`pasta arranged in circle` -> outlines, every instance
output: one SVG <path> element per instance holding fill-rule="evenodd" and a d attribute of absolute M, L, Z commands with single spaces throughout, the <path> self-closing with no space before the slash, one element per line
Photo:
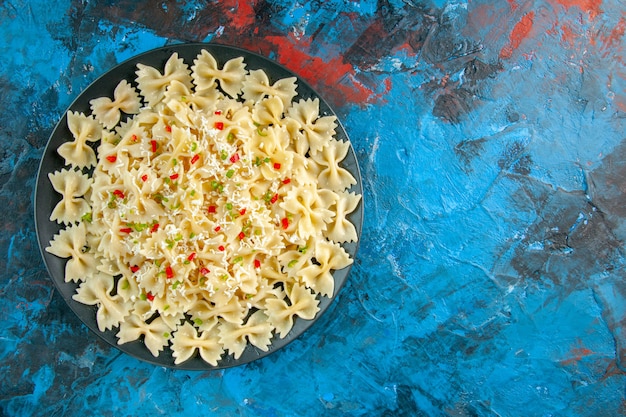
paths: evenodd
<path fill-rule="evenodd" d="M 112 98 L 102 97 L 91 100 L 91 114 L 67 112 L 67 124 L 73 138 L 58 149 L 66 167 L 48 175 L 55 191 L 62 196 L 49 219 L 63 225 L 45 251 L 66 259 L 65 281 L 79 283 L 73 300 L 97 307 L 96 318 L 100 331 L 117 331 L 118 345 L 141 339 L 155 358 L 169 345 L 176 365 L 196 356 L 215 367 L 226 354 L 238 359 L 249 344 L 267 352 L 274 337 L 285 338 L 297 319 L 312 320 L 319 311 L 319 297 L 333 297 L 335 290 L 332 272 L 349 266 L 353 261 L 341 243 L 357 241 L 358 235 L 348 216 L 359 206 L 361 195 L 349 190 L 357 181 L 340 163 L 347 155 L 349 143 L 335 139 L 336 117 L 320 115 L 319 99 L 296 99 L 297 79 L 293 77 L 271 81 L 263 70 L 247 70 L 243 57 L 229 60 L 221 68 L 211 54 L 203 49 L 190 66 L 174 52 L 162 70 L 137 63 L 136 87 L 124 79 L 116 87 Z"/>

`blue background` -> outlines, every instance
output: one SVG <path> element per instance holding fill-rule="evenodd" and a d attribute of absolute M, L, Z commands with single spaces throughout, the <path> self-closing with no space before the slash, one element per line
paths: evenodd
<path fill-rule="evenodd" d="M 588 416 L 626 415 L 626 281 L 624 241 L 626 234 L 626 131 L 625 6 L 617 0 L 441 1 L 198 1 L 6 1 L 0 3 L 0 205 L 4 212 L 1 222 L 0 355 L 0 416 L 56 415 L 383 416 Z M 363 175 L 365 218 L 360 251 L 347 283 L 327 313 L 303 337 L 268 357 L 237 368 L 206 372 L 177 371 L 142 363 L 105 344 L 78 321 L 55 290 L 40 257 L 34 229 L 33 192 L 40 156 L 54 125 L 81 90 L 120 61 L 159 46 L 190 41 L 216 42 L 244 47 L 280 62 L 307 80 L 333 105 L 352 141 Z"/>

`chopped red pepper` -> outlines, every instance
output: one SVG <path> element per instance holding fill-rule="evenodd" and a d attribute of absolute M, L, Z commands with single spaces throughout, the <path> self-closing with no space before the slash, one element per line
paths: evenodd
<path fill-rule="evenodd" d="M 157 223 L 155 223 L 152 227 L 150 231 L 153 233 L 157 231 L 159 227 L 159 224 Z"/>
<path fill-rule="evenodd" d="M 237 153 L 233 154 L 230 158 L 230 160 L 233 164 L 234 163 L 238 162 L 240 158 L 238 154 Z"/>
<path fill-rule="evenodd" d="M 193 261 L 193 260 L 196 256 L 196 254 L 197 253 L 193 252 L 187 257 L 187 260 L 192 261 Z"/>
<path fill-rule="evenodd" d="M 141 176 L 142 181 L 145 182 L 147 181 L 148 177 L 148 176 L 149 175 L 145 174 Z"/>
<path fill-rule="evenodd" d="M 223 130 L 224 128 L 224 123 L 222 122 L 215 122 L 214 127 L 218 130 Z"/>
<path fill-rule="evenodd" d="M 151 140 L 151 149 L 153 153 L 157 151 L 157 144 L 156 140 Z"/>
<path fill-rule="evenodd" d="M 112 163 L 116 162 L 117 158 L 117 156 L 115 155 L 110 155 L 106 157 L 107 160 Z"/>
<path fill-rule="evenodd" d="M 195 154 L 191 159 L 191 164 L 195 164 L 199 159 L 201 157 L 197 154 Z"/>
<path fill-rule="evenodd" d="M 213 113 L 216 115 L 221 115 L 222 113 L 222 111 L 221 110 L 217 110 Z"/>
<path fill-rule="evenodd" d="M 133 273 L 135 273 L 141 268 L 137 265 L 134 265 L 130 267 L 130 271 Z"/>
<path fill-rule="evenodd" d="M 225 249 L 226 248 L 222 245 L 221 244 L 218 248 L 220 251 L 224 251 Z"/>
<path fill-rule="evenodd" d="M 167 132 L 171 132 L 172 130 L 171 126 L 167 125 L 166 124 L 165 129 Z"/>
<path fill-rule="evenodd" d="M 166 274 L 166 277 L 169 279 L 173 278 L 174 274 L 172 267 L 168 265 L 165 270 Z"/>
<path fill-rule="evenodd" d="M 123 192 L 121 190 L 117 189 L 113 191 L 113 194 L 117 197 L 121 199 L 123 199 L 125 197 Z"/>
<path fill-rule="evenodd" d="M 206 274 L 210 273 L 210 270 L 208 268 L 204 267 L 203 266 L 200 270 L 200 274 L 204 275 L 208 275 Z"/>
<path fill-rule="evenodd" d="M 210 205 L 208 208 L 208 213 L 216 213 L 216 206 L 214 205 Z"/>
<path fill-rule="evenodd" d="M 276 203 L 276 200 L 277 202 L 279 196 L 278 196 L 277 192 L 276 194 L 274 194 L 270 200 L 271 205 L 272 204 Z"/>
<path fill-rule="evenodd" d="M 219 232 L 221 228 L 219 225 L 217 226 L 216 226 L 214 230 L 216 231 L 214 232 Z"/>
<path fill-rule="evenodd" d="M 245 215 L 246 211 L 246 208 L 244 208 L 240 210 L 239 213 L 241 216 Z"/>
<path fill-rule="evenodd" d="M 171 176 L 169 177 L 171 180 L 175 180 L 178 179 L 179 176 L 178 173 L 174 173 L 176 174 L 169 175 Z"/>
<path fill-rule="evenodd" d="M 120 232 L 129 234 L 130 233 L 134 230 L 133 229 L 129 227 L 130 228 L 122 228 L 121 227 Z"/>
<path fill-rule="evenodd" d="M 261 263 L 260 260 L 256 259 L 254 261 L 254 266 L 255 268 L 259 268 L 261 267 Z"/>
<path fill-rule="evenodd" d="M 276 170 L 280 170 L 281 166 L 281 164 L 276 162 L 273 165 L 274 169 Z"/>
<path fill-rule="evenodd" d="M 285 178 L 282 182 L 284 183 L 282 184 L 286 184 L 285 185 L 290 183 L 291 181 L 291 179 L 289 178 Z"/>
<path fill-rule="evenodd" d="M 151 292 L 149 292 L 146 294 L 146 298 L 150 301 L 153 301 L 155 297 Z"/>
<path fill-rule="evenodd" d="M 243 240 L 245 238 L 245 234 L 242 230 L 242 232 L 240 232 L 238 236 L 240 240 Z"/>
<path fill-rule="evenodd" d="M 134 133 L 131 137 L 131 142 L 137 142 L 138 140 L 138 138 Z"/>
<path fill-rule="evenodd" d="M 281 220 L 281 224 L 283 229 L 287 229 L 289 226 L 289 221 L 286 217 Z"/>

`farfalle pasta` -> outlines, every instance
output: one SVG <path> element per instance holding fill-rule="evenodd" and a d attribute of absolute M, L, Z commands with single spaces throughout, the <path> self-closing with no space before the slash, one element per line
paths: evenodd
<path fill-rule="evenodd" d="M 62 199 L 57 203 L 50 216 L 50 220 L 56 221 L 59 223 L 70 224 L 80 220 L 84 214 L 90 212 L 90 206 L 84 197 L 90 188 L 92 181 L 88 176 L 79 171 L 69 170 L 65 169 L 47 175 L 55 191 L 61 195 Z"/>
<path fill-rule="evenodd" d="M 248 70 L 243 58 L 230 59 L 221 66 L 207 50 L 202 50 L 190 66 L 174 52 L 162 70 L 138 63 L 134 84 L 122 79 L 111 97 L 91 99 L 91 115 L 69 112 L 66 119 L 73 138 L 57 150 L 67 163 L 65 168 L 48 176 L 60 199 L 50 219 L 65 226 L 52 240 L 46 251 L 67 260 L 64 279 L 78 283 L 74 301 L 95 306 L 99 330 L 116 330 L 119 345 L 140 339 L 155 358 L 169 346 L 176 365 L 196 356 L 215 367 L 227 354 L 238 360 L 249 345 L 266 352 L 275 337 L 285 338 L 297 319 L 312 320 L 320 310 L 320 297 L 333 297 L 335 289 L 332 271 L 345 268 L 354 261 L 340 244 L 359 239 L 348 217 L 360 204 L 360 195 L 349 190 L 357 181 L 340 163 L 347 155 L 349 144 L 335 139 L 336 118 L 320 115 L 319 99 L 294 100 L 297 95 L 297 81 L 295 77 L 273 80 L 261 69 Z"/>
<path fill-rule="evenodd" d="M 102 134 L 102 127 L 93 116 L 87 116 L 81 113 L 71 111 L 67 113 L 67 124 L 74 140 L 63 143 L 57 150 L 60 156 L 64 158 L 66 164 L 74 167 L 83 168 L 88 168 L 93 166 L 97 163 L 96 154 L 88 143 L 100 141 Z"/>
<path fill-rule="evenodd" d="M 140 101 L 139 96 L 135 89 L 125 80 L 121 80 L 114 90 L 114 99 L 107 97 L 100 97 L 90 101 L 90 105 L 92 112 L 95 116 L 105 128 L 110 129 L 116 126 L 120 120 L 121 113 L 134 114 L 138 113 L 140 106 Z"/>

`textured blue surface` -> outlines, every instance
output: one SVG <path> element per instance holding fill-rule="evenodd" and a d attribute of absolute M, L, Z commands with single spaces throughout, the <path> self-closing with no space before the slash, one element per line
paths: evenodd
<path fill-rule="evenodd" d="M 0 3 L 0 144 L 0 205 L 4 210 L 0 239 L 2 282 L 0 290 L 0 415 L 60 415 L 381 416 L 451 415 L 456 416 L 610 416 L 626 414 L 626 280 L 624 241 L 626 234 L 626 71 L 624 3 L 616 0 L 444 1 L 366 1 L 362 2 L 212 1 L 6 1 Z M 332 307 L 311 330 L 286 348 L 266 358 L 241 367 L 211 372 L 180 372 L 144 364 L 101 342 L 79 322 L 56 292 L 37 251 L 32 201 L 39 158 L 55 123 L 84 87 L 122 60 L 155 47 L 188 41 L 217 42 L 241 46 L 279 61 L 309 81 L 334 106 L 351 138 L 362 169 L 366 215 L 360 252 L 348 282 Z"/>

